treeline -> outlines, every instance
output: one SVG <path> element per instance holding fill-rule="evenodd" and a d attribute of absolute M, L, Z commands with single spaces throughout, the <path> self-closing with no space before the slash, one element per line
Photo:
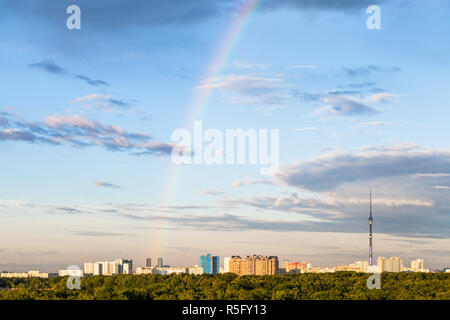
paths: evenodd
<path fill-rule="evenodd" d="M 381 278 L 381 289 L 367 289 L 366 282 L 369 274 L 350 272 L 337 272 L 322 274 L 292 274 L 269 276 L 247 276 L 239 277 L 233 274 L 211 275 L 136 275 L 94 276 L 86 277 L 81 280 L 81 289 L 68 290 L 67 285 L 67 277 L 56 277 L 48 279 L 31 278 L 15 279 L 0 278 L 0 299 L 13 300 L 61 300 L 71 299 L 86 300 L 105 300 L 160 299 L 165 300 L 178 299 L 182 300 L 215 299 L 235 300 L 248 299 L 268 300 L 272 299 L 279 300 L 287 299 L 294 300 L 329 299 L 337 300 L 396 299 L 450 299 L 450 274 L 440 273 L 382 273 Z"/>

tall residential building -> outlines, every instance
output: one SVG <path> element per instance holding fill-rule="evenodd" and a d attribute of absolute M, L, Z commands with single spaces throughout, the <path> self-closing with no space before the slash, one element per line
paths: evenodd
<path fill-rule="evenodd" d="M 97 262 L 93 264 L 95 265 L 94 266 L 93 275 L 102 275 L 103 273 L 103 263 L 101 262 Z"/>
<path fill-rule="evenodd" d="M 84 274 L 103 275 L 127 274 L 133 274 L 133 269 L 132 260 L 124 259 L 118 259 L 114 261 L 106 261 L 93 263 L 87 262 L 84 265 Z"/>
<path fill-rule="evenodd" d="M 282 261 L 281 268 L 286 268 L 287 270 L 287 264 L 291 262 L 289 261 L 291 260 L 285 259 L 283 260 Z"/>
<path fill-rule="evenodd" d="M 158 258 L 157 261 L 157 267 L 162 267 L 163 265 L 163 258 Z"/>
<path fill-rule="evenodd" d="M 363 272 L 367 272 L 368 270 L 368 261 L 356 261 L 348 266 L 348 270 L 350 271 Z"/>
<path fill-rule="evenodd" d="M 153 269 L 155 268 L 151 267 L 142 267 L 140 266 L 136 268 L 135 274 L 141 275 L 144 274 L 151 274 L 153 273 Z"/>
<path fill-rule="evenodd" d="M 229 264 L 231 257 L 226 257 L 223 259 L 224 263 L 224 273 L 230 272 L 229 269 Z"/>
<path fill-rule="evenodd" d="M 400 257 L 392 257 L 388 258 L 382 257 L 378 257 L 378 267 L 380 272 L 401 272 L 402 270 L 402 261 Z"/>
<path fill-rule="evenodd" d="M 200 266 L 204 268 L 203 269 L 204 273 L 209 274 L 218 274 L 220 271 L 220 260 L 219 256 L 213 256 L 209 253 L 205 254 L 207 255 L 201 256 L 200 257 Z"/>
<path fill-rule="evenodd" d="M 286 273 L 293 272 L 302 272 L 306 271 L 307 267 L 307 263 L 305 262 L 291 262 L 293 263 L 287 262 L 284 267 L 286 268 Z"/>
<path fill-rule="evenodd" d="M 204 273 L 202 267 L 195 265 L 197 266 L 191 266 L 187 267 L 188 272 L 189 274 L 200 275 Z"/>
<path fill-rule="evenodd" d="M 387 260 L 386 267 L 386 271 L 391 272 L 401 272 L 402 266 L 402 259 L 399 257 L 391 257 Z"/>
<path fill-rule="evenodd" d="M 229 262 L 229 272 L 235 273 L 240 276 L 247 275 L 273 275 L 278 273 L 279 265 L 278 257 L 274 256 L 266 256 L 255 255 L 251 256 L 248 256 L 244 259 L 238 256 L 232 256 Z"/>
<path fill-rule="evenodd" d="M 133 273 L 133 269 L 132 260 L 126 259 L 118 259 L 114 262 L 118 264 L 118 273 L 121 274 L 131 274 Z"/>
<path fill-rule="evenodd" d="M 87 262 L 85 263 L 84 264 L 84 274 L 93 274 L 94 272 L 94 263 L 91 263 Z"/>
<path fill-rule="evenodd" d="M 380 256 L 379 258 L 378 256 L 377 263 L 378 267 L 380 272 L 384 272 L 386 268 L 386 260 L 387 258 Z"/>
<path fill-rule="evenodd" d="M 411 261 L 411 271 L 416 272 L 422 272 L 423 269 L 424 271 L 424 259 L 420 259 L 421 258 Z"/>
<path fill-rule="evenodd" d="M 147 268 L 151 267 L 151 258 L 147 258 L 146 261 L 146 266 Z"/>
<path fill-rule="evenodd" d="M 4 272 L 0 273 L 0 277 L 3 278 L 30 278 L 34 277 L 41 278 L 48 278 L 52 276 L 53 276 L 53 274 L 45 273 L 35 270 L 31 270 L 27 272 L 20 272 L 22 273 L 14 272 Z"/>

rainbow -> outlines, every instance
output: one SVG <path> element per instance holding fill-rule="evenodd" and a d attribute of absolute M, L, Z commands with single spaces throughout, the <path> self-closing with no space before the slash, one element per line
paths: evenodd
<path fill-rule="evenodd" d="M 245 28 L 248 24 L 252 15 L 257 8 L 261 0 L 246 0 L 238 10 L 235 17 L 227 28 L 220 44 L 214 53 L 212 62 L 208 66 L 202 78 L 202 83 L 197 86 L 203 89 L 198 89 L 192 104 L 187 121 L 189 126 L 194 121 L 200 119 L 203 112 L 207 106 L 213 90 L 210 87 L 206 86 L 207 80 L 218 76 L 226 65 L 232 55 L 234 47 L 236 47 L 244 32 Z"/>
<path fill-rule="evenodd" d="M 194 121 L 201 119 L 204 111 L 207 107 L 213 90 L 212 86 L 207 86 L 207 81 L 215 77 L 219 76 L 221 72 L 228 63 L 232 54 L 240 39 L 253 14 L 263 0 L 244 0 L 233 16 L 231 22 L 228 24 L 219 44 L 214 52 L 212 61 L 207 67 L 202 77 L 201 83 L 196 87 L 194 97 L 190 105 L 189 111 L 185 123 L 185 128 L 191 127 Z M 170 163 L 165 186 L 161 189 L 160 206 L 170 206 L 176 193 L 177 184 L 177 180 L 180 175 L 180 166 L 175 166 Z M 163 252 L 163 244 L 167 243 L 163 231 L 167 227 L 162 219 L 153 236 L 153 242 L 151 248 L 152 252 L 162 256 Z"/>

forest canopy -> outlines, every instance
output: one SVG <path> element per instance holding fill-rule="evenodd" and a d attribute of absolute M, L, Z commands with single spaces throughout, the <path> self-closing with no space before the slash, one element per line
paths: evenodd
<path fill-rule="evenodd" d="M 368 289 L 366 284 L 369 274 L 350 272 L 337 272 L 321 274 L 291 274 L 267 276 L 238 276 L 230 273 L 214 275 L 190 275 L 186 274 L 174 275 L 127 275 L 105 276 L 89 276 L 81 279 L 81 289 L 68 290 L 67 283 L 68 277 L 55 277 L 47 279 L 37 278 L 0 278 L 0 300 L 136 300 L 249 300 L 357 300 L 450 299 L 450 273 L 382 273 L 381 278 L 381 289 Z"/>

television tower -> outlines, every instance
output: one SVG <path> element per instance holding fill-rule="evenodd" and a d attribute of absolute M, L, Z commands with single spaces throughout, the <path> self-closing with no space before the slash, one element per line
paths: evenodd
<path fill-rule="evenodd" d="M 370 206 L 369 225 L 369 266 L 372 266 L 373 264 L 373 255 L 372 238 L 372 226 L 373 222 L 372 213 L 372 190 L 370 190 Z"/>

